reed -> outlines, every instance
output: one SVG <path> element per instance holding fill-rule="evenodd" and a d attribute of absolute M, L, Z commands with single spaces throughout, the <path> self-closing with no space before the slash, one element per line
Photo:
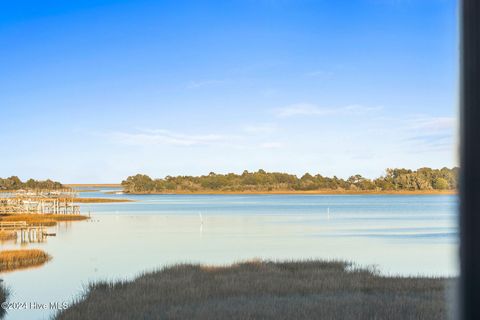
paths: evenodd
<path fill-rule="evenodd" d="M 180 264 L 142 275 L 133 281 L 92 283 L 83 297 L 69 308 L 56 315 L 56 319 L 91 319 L 95 318 L 136 319 L 392 319 L 447 319 L 447 310 L 445 295 L 447 287 L 455 280 L 444 278 L 398 277 L 382 277 L 372 269 L 353 268 L 347 263 L 312 260 L 279 262 L 269 261 L 253 261 L 218 267 L 193 264 Z"/>
<path fill-rule="evenodd" d="M 54 226 L 57 222 L 70 221 L 79 221 L 88 219 L 89 217 L 81 215 L 57 214 L 14 214 L 10 215 L 0 215 L 0 221 L 10 222 L 17 221 L 26 221 L 28 225 L 33 225 Z"/>
<path fill-rule="evenodd" d="M 0 304 L 6 302 L 10 293 L 3 283 L 0 283 Z M 0 319 L 1 319 L 5 316 L 6 312 L 6 310 L 5 309 L 0 307 Z"/>
<path fill-rule="evenodd" d="M 32 220 L 27 222 L 28 225 L 33 226 L 41 226 L 48 227 L 57 225 L 57 221 L 49 219 L 40 219 L 36 220 Z"/>
<path fill-rule="evenodd" d="M 17 237 L 17 233 L 14 231 L 2 231 L 4 230 L 0 231 L 0 241 L 15 240 Z"/>
<path fill-rule="evenodd" d="M 0 272 L 10 271 L 20 269 L 37 266 L 39 266 L 49 261 L 52 257 L 44 251 L 37 249 L 24 249 L 20 250 L 6 250 L 0 251 Z"/>

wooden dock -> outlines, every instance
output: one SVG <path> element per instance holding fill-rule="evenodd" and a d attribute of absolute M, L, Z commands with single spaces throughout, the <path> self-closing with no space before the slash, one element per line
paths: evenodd
<path fill-rule="evenodd" d="M 0 214 L 80 214 L 80 206 L 74 204 L 77 194 L 72 191 L 27 191 L 21 191 L 6 193 L 0 193 Z"/>

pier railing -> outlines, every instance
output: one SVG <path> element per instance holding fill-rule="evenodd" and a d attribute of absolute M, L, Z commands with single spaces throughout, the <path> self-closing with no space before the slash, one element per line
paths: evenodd
<path fill-rule="evenodd" d="M 80 214 L 80 206 L 75 204 L 75 198 L 60 198 L 38 197 L 14 196 L 16 197 L 0 197 L 0 214 L 34 213 L 45 214 Z"/>

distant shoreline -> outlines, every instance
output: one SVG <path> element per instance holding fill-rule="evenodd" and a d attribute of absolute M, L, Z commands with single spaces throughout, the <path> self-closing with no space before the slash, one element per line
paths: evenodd
<path fill-rule="evenodd" d="M 134 200 L 126 199 L 106 198 L 74 198 L 73 202 L 78 203 L 115 203 L 130 202 L 134 202 Z"/>
<path fill-rule="evenodd" d="M 122 191 L 122 194 L 129 195 L 214 195 L 457 195 L 459 190 L 379 190 L 336 190 L 326 189 L 324 190 L 289 190 L 267 191 L 215 191 L 211 190 L 205 191 L 184 191 L 180 190 L 168 192 L 126 192 Z M 80 199 L 80 201 L 74 201 L 83 203 L 92 202 L 130 202 L 134 200 L 122 199 L 100 198 L 76 198 L 76 200 Z M 116 187 L 121 188 L 121 184 L 68 184 L 67 187 Z M 0 190 L 0 192 L 13 192 L 16 190 Z M 89 192 L 98 191 L 100 190 L 88 190 Z"/>
<path fill-rule="evenodd" d="M 185 191 L 163 192 L 125 192 L 126 195 L 162 195 L 206 195 L 454 195 L 458 194 L 458 190 L 416 190 L 412 191 L 406 190 L 374 191 L 364 190 L 324 190 L 298 191 L 286 190 L 284 191 L 197 191 L 193 192 Z"/>
<path fill-rule="evenodd" d="M 94 184 L 64 184 L 65 186 L 70 187 L 122 187 L 122 185 L 120 184 L 113 184 L 115 183 L 109 184 L 96 184 L 92 183 Z"/>

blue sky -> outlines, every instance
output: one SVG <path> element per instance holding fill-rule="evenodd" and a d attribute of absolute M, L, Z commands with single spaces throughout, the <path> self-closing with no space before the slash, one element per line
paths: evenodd
<path fill-rule="evenodd" d="M 53 178 L 68 183 L 115 182 L 139 172 L 155 176 L 235 172 L 262 169 L 300 174 L 307 172 L 344 177 L 357 173 L 370 177 L 378 176 L 388 167 L 452 166 L 456 164 L 457 79 L 458 44 L 457 3 L 452 0 L 375 0 L 325 1 L 301 0 L 150 1 L 53 1 L 0 1 L 0 132 L 3 154 L 0 158 L 0 176 L 18 175 L 22 178 Z"/>

